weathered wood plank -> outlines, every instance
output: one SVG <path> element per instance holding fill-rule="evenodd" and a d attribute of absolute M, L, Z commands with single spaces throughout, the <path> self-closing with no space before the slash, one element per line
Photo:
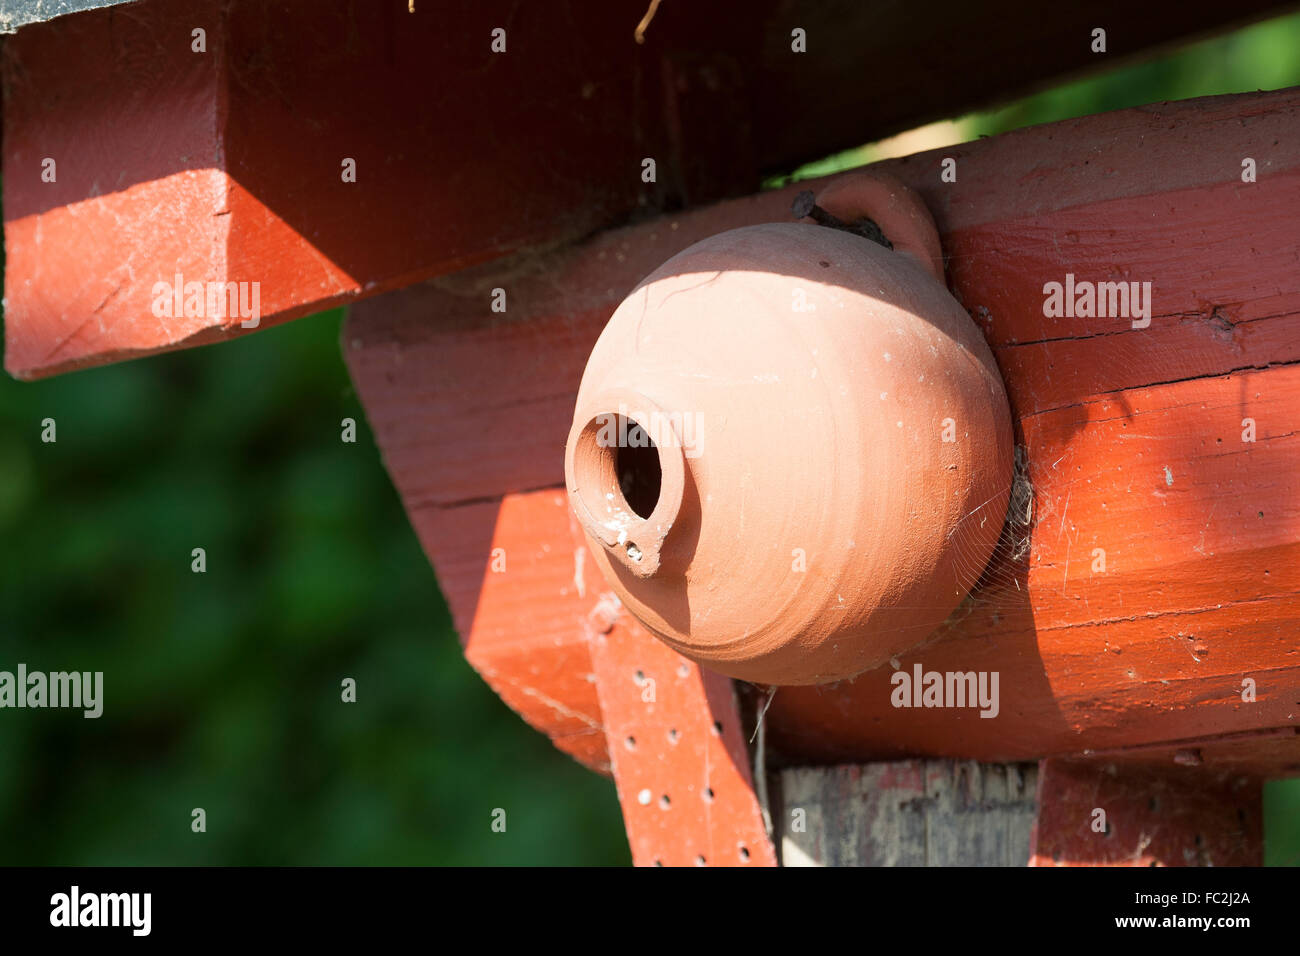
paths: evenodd
<path fill-rule="evenodd" d="M 1037 768 L 1034 764 L 982 764 L 971 761 L 910 761 L 877 764 L 787 768 L 780 772 L 782 860 L 784 866 L 1025 866 L 1030 859 L 1030 834 L 1035 819 Z"/>
<path fill-rule="evenodd" d="M 134 0 L 0 0 L 0 33 L 12 33 L 23 26 L 93 9 L 120 5 Z"/>
<path fill-rule="evenodd" d="M 1291 364 L 1300 295 L 1294 236 L 1300 154 L 1281 145 L 1300 138 L 1300 93 L 1290 91 L 1156 106 L 1044 127 L 888 164 L 934 208 L 950 260 L 951 285 L 991 338 L 1009 388 L 1035 497 L 1028 560 L 1000 564 L 941 640 L 898 663 L 932 670 L 999 671 L 1002 695 L 997 719 L 949 709 L 894 709 L 888 671 L 826 688 L 782 689 L 768 714 L 769 743 L 792 759 L 831 762 L 921 754 L 1005 761 L 1098 749 L 1121 750 L 1294 729 L 1300 690 L 1300 651 L 1293 640 L 1300 608 L 1300 445 L 1293 411 L 1300 406 L 1300 365 Z M 435 536 L 423 517 L 510 500 L 512 493 L 560 485 L 562 448 L 581 369 L 606 316 L 636 280 L 680 248 L 724 228 L 786 218 L 793 190 L 768 193 L 611 232 L 573 249 L 482 268 L 354 308 L 345 336 L 346 356 L 393 476 L 438 570 L 455 568 L 458 621 L 473 620 L 488 559 L 481 537 Z M 1146 330 L 1116 319 L 1109 329 L 1090 318 L 1050 321 L 1042 315 L 1043 283 L 1063 280 L 1067 270 L 1091 279 L 1152 277 L 1157 314 Z M 534 621 L 554 605 L 561 630 L 572 613 L 551 593 L 572 577 L 576 541 L 551 530 L 533 543 L 552 545 L 547 585 L 511 595 Z M 1291 773 L 1300 762 L 1293 736 L 1257 751 L 1257 772 Z M 1125 241 L 1124 225 L 1161 222 L 1169 235 L 1145 231 L 1143 244 Z M 939 182 L 939 159 L 958 157 L 958 183 Z M 489 312 L 490 289 L 508 288 L 509 313 Z M 1242 156 L 1257 159 L 1259 183 L 1239 183 Z M 503 635 L 521 622 L 502 612 L 493 626 Z M 1242 418 L 1255 419 L 1256 441 L 1244 443 Z M 1242 699 L 1246 675 L 1258 684 L 1255 700 Z M 1228 759 L 1224 748 L 1210 747 L 1207 760 Z M 1186 235 L 1181 258 L 1167 251 Z"/>
<path fill-rule="evenodd" d="M 1040 764 L 1037 798 L 1039 810 L 1033 836 L 1030 866 L 1260 866 L 1263 862 L 1263 823 L 1262 788 L 1259 779 L 1227 773 L 1209 773 L 1191 767 L 1136 768 L 1096 762 L 1048 760 Z"/>
<path fill-rule="evenodd" d="M 1161 42 L 1246 20 L 1285 5 L 1274 0 L 1245 0 L 1232 6 L 1200 0 L 1141 5 L 1105 0 L 1082 11 L 1004 0 L 978 6 L 942 0 L 919 19 L 910 7 L 839 0 L 811 5 L 775 0 L 662 5 L 640 45 L 632 39 L 646 0 L 532 5 L 505 0 L 408 6 L 398 0 L 208 0 L 186 5 L 146 0 L 27 26 L 5 45 L 6 368 L 26 379 L 156 351 L 219 341 L 246 331 L 244 315 L 154 315 L 156 282 L 257 284 L 257 328 L 526 249 L 571 240 L 651 209 L 673 209 L 754 190 L 764 174 L 942 116 L 957 114 L 1073 71 L 1106 67 Z M 1091 30 L 1106 23 L 1110 53 L 1091 53 Z M 645 158 L 656 159 L 655 182 L 641 180 Z M 806 32 L 807 53 L 791 49 L 795 29 Z M 506 30 L 504 54 L 490 48 L 496 28 Z M 58 180 L 42 179 L 46 158 L 57 161 Z M 346 159 L 356 160 L 355 182 L 342 178 Z M 195 29 L 205 30 L 205 50 L 193 50 Z"/>
<path fill-rule="evenodd" d="M 878 764 L 788 768 L 781 773 L 783 866 L 1229 866 L 1262 864 L 1262 806 L 1259 779 L 1190 766 L 1051 760 L 1035 765 L 913 760 Z"/>
<path fill-rule="evenodd" d="M 995 720 L 948 709 L 892 710 L 889 668 L 821 692 L 785 688 L 772 709 L 775 745 L 828 759 L 839 753 L 900 754 L 916 751 L 993 760 L 1124 746 L 1296 725 L 1300 684 L 1300 650 L 1294 638 L 1300 618 L 1300 435 L 1296 435 L 1294 409 L 1300 406 L 1300 365 L 1143 389 L 1021 421 L 1035 490 L 1035 520 L 1027 567 L 1006 567 L 938 642 L 898 658 L 905 671 L 920 663 L 929 671 L 997 671 L 1002 685 L 1001 712 Z M 1273 422 L 1273 434 L 1253 444 L 1240 441 L 1242 415 Z M 1246 677 L 1254 682 L 1254 699 L 1244 700 Z"/>
<path fill-rule="evenodd" d="M 213 282 L 227 278 L 227 178 L 218 161 L 222 151 L 219 75 L 213 65 L 225 55 L 215 0 L 192 4 L 94 11 L 27 28 L 3 44 L 4 108 L 3 173 L 5 232 L 5 368 L 19 379 L 84 364 L 82 360 L 111 361 L 164 347 L 213 341 L 225 332 L 223 324 L 183 313 L 163 318 L 153 315 L 153 284 L 182 274 L 187 281 Z M 190 29 L 210 26 L 208 54 L 191 53 Z"/>
<path fill-rule="evenodd" d="M 1166 767 L 1199 767 L 1211 773 L 1260 779 L 1300 775 L 1300 727 L 1284 727 L 1268 730 L 1220 735 L 1177 742 L 1173 745 L 1166 745 L 1096 750 L 1088 752 L 1088 759 L 1116 767 L 1123 773 L 1132 767 L 1157 768 Z"/>

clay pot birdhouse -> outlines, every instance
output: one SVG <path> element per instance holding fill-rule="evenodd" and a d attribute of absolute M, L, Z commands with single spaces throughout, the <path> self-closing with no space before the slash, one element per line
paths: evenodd
<path fill-rule="evenodd" d="M 589 356 L 564 457 L 569 498 L 604 577 L 631 614 L 680 654 L 728 675 L 764 684 L 812 684 L 852 677 L 925 640 L 958 605 L 980 576 L 1000 538 L 1012 479 L 1013 441 L 1007 397 L 993 357 L 980 332 L 945 285 L 937 230 L 922 201 L 899 182 L 878 174 L 855 174 L 824 188 L 814 210 L 821 222 L 873 220 L 889 245 L 808 219 L 734 229 L 692 245 L 645 278 L 617 308 Z"/>

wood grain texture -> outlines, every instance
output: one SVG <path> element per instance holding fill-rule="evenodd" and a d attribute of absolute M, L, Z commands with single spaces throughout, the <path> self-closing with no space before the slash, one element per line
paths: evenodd
<path fill-rule="evenodd" d="M 788 768 L 780 772 L 782 859 L 783 866 L 1025 866 L 1030 859 L 1030 833 L 1035 820 L 1036 764 L 982 764 L 971 761 L 934 761 L 912 760 L 887 763 Z"/>
<path fill-rule="evenodd" d="M 0 0 L 0 33 L 12 33 L 23 26 L 93 9 L 118 5 L 132 0 Z"/>
<path fill-rule="evenodd" d="M 1008 578 L 981 590 L 931 646 L 898 657 L 903 670 L 920 661 L 930 671 L 998 671 L 1001 683 L 1001 712 L 995 720 L 947 709 L 892 711 L 888 668 L 820 691 L 783 690 L 773 708 L 777 745 L 802 754 L 937 752 L 944 755 L 1007 759 L 1294 726 L 1300 718 L 1300 650 L 1294 637 L 1300 612 L 1300 471 L 1300 438 L 1294 431 L 1294 409 L 1300 406 L 1300 367 L 1287 367 L 1137 390 L 1022 420 L 1035 494 L 1035 520 L 1028 566 L 1009 569 Z M 1274 432 L 1249 445 L 1240 441 L 1242 415 L 1273 422 Z M 1242 699 L 1247 677 L 1258 685 L 1254 702 Z M 1106 570 L 1098 572 L 1096 549 L 1105 551 Z"/>
<path fill-rule="evenodd" d="M 1002 562 L 932 645 L 898 662 L 934 670 L 997 670 L 1001 676 L 1001 713 L 987 720 L 970 710 L 892 708 L 888 669 L 830 687 L 780 690 L 768 715 L 769 745 L 790 760 L 874 760 L 917 754 L 1006 762 L 1092 750 L 1149 752 L 1156 761 L 1206 740 L 1206 761 L 1229 760 L 1234 748 L 1212 742 L 1263 734 L 1271 743 L 1251 747 L 1259 773 L 1295 773 L 1300 757 L 1293 732 L 1300 714 L 1300 650 L 1294 637 L 1300 612 L 1300 366 L 1296 362 L 1300 285 L 1295 226 L 1300 153 L 1284 145 L 1300 139 L 1300 94 L 1285 91 L 1160 105 L 1046 126 L 886 164 L 926 198 L 943 235 L 952 289 L 990 338 L 1007 384 L 1034 492 L 1029 554 L 1019 563 Z M 440 541 L 428 521 L 560 484 L 562 448 L 584 359 L 610 311 L 637 280 L 682 247 L 719 230 L 787 217 L 793 187 L 609 232 L 576 247 L 474 270 L 353 308 L 344 350 L 390 469 L 441 577 L 457 576 L 452 602 L 462 626 L 484 608 L 502 635 L 530 620 L 578 618 L 554 592 L 573 576 L 575 542 L 562 543 L 559 518 L 532 545 L 549 547 L 547 585 L 512 591 L 510 608 L 530 608 L 525 617 L 486 608 L 484 538 L 457 532 Z M 1145 330 L 1122 320 L 1046 319 L 1042 286 L 1069 273 L 1097 281 L 1116 276 L 1153 281 L 1154 320 Z M 946 154 L 958 157 L 958 183 L 940 184 L 937 164 Z M 490 288 L 508 287 L 510 312 L 488 312 Z M 1242 156 L 1257 159 L 1260 182 L 1240 183 Z M 1256 421 L 1256 441 L 1243 443 L 1243 417 Z M 1254 702 L 1241 696 L 1246 676 L 1258 685 Z"/>
<path fill-rule="evenodd" d="M 219 341 L 250 331 L 222 316 L 183 316 L 161 323 L 151 312 L 153 284 L 182 272 L 186 281 L 259 283 L 259 328 L 523 250 L 548 248 L 634 217 L 751 192 L 767 174 L 937 118 L 956 115 L 1079 70 L 1106 68 L 1156 45 L 1257 17 L 1286 5 L 1272 0 L 1185 0 L 1143 5 L 1105 0 L 1078 11 L 1000 0 L 976 6 L 944 0 L 919 19 L 907 5 L 731 0 L 705 5 L 665 4 L 638 45 L 632 31 L 646 10 L 644 0 L 537 5 L 501 0 L 418 5 L 413 15 L 400 0 L 205 0 L 190 4 L 144 1 L 28 25 L 5 45 L 6 368 L 16 377 L 31 378 L 157 351 Z M 1091 29 L 1100 21 L 1110 30 L 1106 56 L 1090 52 Z M 40 161 L 57 159 L 58 182 L 42 182 Z M 494 28 L 506 29 L 506 53 L 489 48 Z M 191 51 L 191 30 L 206 30 L 206 52 Z M 793 29 L 806 31 L 807 53 L 791 51 Z M 342 161 L 356 160 L 356 182 L 342 181 Z M 656 160 L 655 181 L 642 181 L 643 159 Z"/>
<path fill-rule="evenodd" d="M 412 512 L 413 523 L 439 573 L 439 583 L 450 608 L 468 661 L 503 700 L 532 725 L 549 735 L 559 748 L 598 772 L 610 773 L 603 722 L 588 645 L 590 617 L 599 602 L 602 582 L 585 568 L 565 496 L 555 489 L 451 509 L 421 508 Z"/>
<path fill-rule="evenodd" d="M 703 669 L 672 651 L 627 617 L 610 631 L 592 633 L 591 652 L 612 768 L 635 866 L 776 866 L 776 849 L 769 837 L 756 791 L 735 689 L 731 680 Z"/>
<path fill-rule="evenodd" d="M 1260 866 L 1263 862 L 1263 823 L 1262 788 L 1259 779 L 1228 773 L 1210 773 L 1191 767 L 1136 768 L 1098 762 L 1046 760 L 1039 767 L 1037 800 L 1040 809 L 1033 833 L 1030 866 Z"/>
<path fill-rule="evenodd" d="M 91 355 L 103 363 L 162 348 L 212 341 L 223 326 L 198 316 L 159 318 L 152 313 L 152 285 L 181 273 L 189 281 L 219 281 L 227 276 L 227 178 L 216 159 L 222 151 L 220 81 L 212 65 L 223 57 L 222 32 L 212 29 L 208 55 L 191 53 L 189 37 L 193 25 L 215 21 L 217 0 L 203 0 L 187 6 L 164 4 L 149 12 L 100 10 L 34 26 L 7 40 L 3 48 L 4 104 L 3 176 L 5 233 L 5 368 L 19 379 L 79 365 Z M 56 179 L 43 180 L 47 167 Z"/>

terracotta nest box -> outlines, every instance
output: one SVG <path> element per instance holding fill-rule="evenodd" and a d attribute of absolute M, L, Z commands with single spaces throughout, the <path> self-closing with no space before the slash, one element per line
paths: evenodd
<path fill-rule="evenodd" d="M 767 684 L 816 684 L 852 677 L 924 641 L 964 598 L 983 572 L 1002 531 L 1013 474 L 1013 438 L 1007 398 L 994 358 L 971 319 L 946 288 L 937 229 L 919 197 L 883 174 L 858 174 L 837 181 L 807 206 L 817 219 L 750 226 L 712 236 L 687 248 L 645 278 L 616 309 L 592 351 L 580 387 L 565 459 L 568 496 L 605 578 L 632 614 L 675 651 L 732 677 Z M 868 219 L 878 227 L 884 242 L 867 239 Z"/>

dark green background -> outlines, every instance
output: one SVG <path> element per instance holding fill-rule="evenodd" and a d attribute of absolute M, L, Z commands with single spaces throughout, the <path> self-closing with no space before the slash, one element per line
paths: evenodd
<path fill-rule="evenodd" d="M 69 711 L 0 711 L 0 863 L 124 864 L 245 863 L 619 864 L 630 862 L 612 785 L 559 753 L 503 706 L 464 662 L 436 583 L 383 468 L 340 356 L 337 310 L 221 345 L 23 384 L 0 376 L 0 668 L 105 671 L 105 716 L 93 721 Z M 1153 101 L 1300 84 L 1300 16 L 1292 16 L 1033 97 L 1000 111 L 961 119 L 967 137 Z M 1271 863 L 1300 861 L 1300 784 L 1286 783 L 1268 788 L 1266 836 Z M 805 168 L 795 175 L 829 172 L 872 156 L 860 149 Z M 340 680 L 357 679 L 358 703 L 340 704 Z M 340 442 L 340 419 L 358 421 L 357 443 Z M 57 420 L 58 443 L 40 442 L 41 419 Z M 190 552 L 206 548 L 208 573 L 192 574 Z M 190 811 L 207 811 L 207 833 L 191 833 Z M 492 833 L 491 812 L 507 810 L 507 832 Z"/>

